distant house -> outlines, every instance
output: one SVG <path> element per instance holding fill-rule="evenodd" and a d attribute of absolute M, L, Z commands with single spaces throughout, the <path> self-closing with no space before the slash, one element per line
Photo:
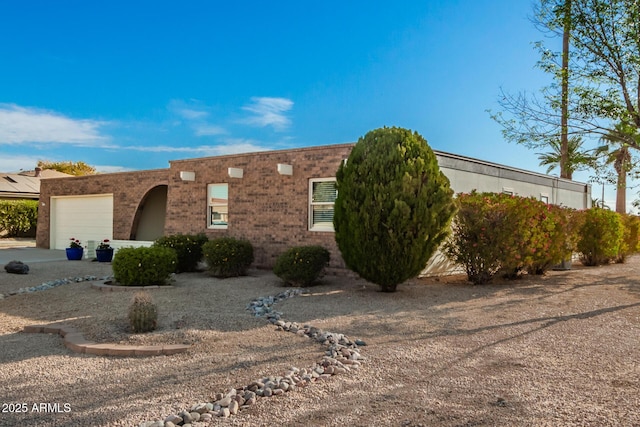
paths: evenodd
<path fill-rule="evenodd" d="M 271 267 L 280 253 L 295 245 L 321 245 L 330 250 L 334 269 L 345 267 L 333 235 L 333 203 L 336 197 L 335 174 L 341 162 L 348 158 L 354 144 L 332 145 L 171 161 L 168 169 L 113 173 L 62 179 L 47 179 L 42 182 L 37 234 L 37 246 L 54 249 L 65 249 L 71 236 L 86 242 L 98 242 L 106 238 L 124 245 L 131 241 L 149 242 L 163 235 L 204 233 L 210 238 L 229 236 L 248 239 L 255 247 L 255 266 Z M 591 186 L 586 184 L 447 153 L 435 151 L 439 164 L 455 192 L 483 191 L 500 192 L 536 198 L 545 202 L 580 209 L 589 208 L 591 203 Z M 438 271 L 449 267 L 436 267 Z"/>
<path fill-rule="evenodd" d="M 70 177 L 70 175 L 53 170 L 43 170 L 36 168 L 32 171 L 26 171 L 18 173 L 0 173 L 0 200 L 38 200 L 40 196 L 40 189 L 41 179 L 53 178 Z"/>

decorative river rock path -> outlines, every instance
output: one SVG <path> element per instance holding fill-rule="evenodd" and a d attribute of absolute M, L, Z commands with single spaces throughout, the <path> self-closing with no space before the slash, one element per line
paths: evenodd
<path fill-rule="evenodd" d="M 304 387 L 314 382 L 326 380 L 336 375 L 346 374 L 358 369 L 365 358 L 360 355 L 359 347 L 366 345 L 363 341 L 350 339 L 343 334 L 325 331 L 309 325 L 302 325 L 284 320 L 281 313 L 274 310 L 273 305 L 283 300 L 308 292 L 302 289 L 290 289 L 273 296 L 261 297 L 250 302 L 246 308 L 255 316 L 264 318 L 281 330 L 312 339 L 324 345 L 326 350 L 320 361 L 310 368 L 302 368 L 292 367 L 281 376 L 272 376 L 257 379 L 246 385 L 229 389 L 226 393 L 217 393 L 212 402 L 197 403 L 179 413 L 169 415 L 163 420 L 141 422 L 138 427 L 169 427 L 180 426 L 187 427 L 198 421 L 209 421 L 214 417 L 229 417 L 257 403 L 259 399 L 275 396 L 294 391 L 299 387 Z"/>
<path fill-rule="evenodd" d="M 21 288 L 15 291 L 11 291 L 7 294 L 0 294 L 0 299 L 10 296 L 47 290 L 66 284 L 73 283 L 77 283 L 85 281 L 99 281 L 97 280 L 105 281 L 109 280 L 113 278 L 112 276 L 105 276 L 100 278 L 95 276 L 89 275 L 84 276 L 73 277 L 58 279 L 46 282 L 36 286 L 30 287 Z"/>
<path fill-rule="evenodd" d="M 292 367 L 281 376 L 271 376 L 257 379 L 244 386 L 230 388 L 226 393 L 217 393 L 212 402 L 197 403 L 179 413 L 169 415 L 163 420 L 141 422 L 138 427 L 173 427 L 178 426 L 189 427 L 195 422 L 205 422 L 217 417 L 229 417 L 257 403 L 259 399 L 275 396 L 294 391 L 299 387 L 304 387 L 314 382 L 326 380 L 336 375 L 343 375 L 358 369 L 365 358 L 361 356 L 359 347 L 366 345 L 364 341 L 351 339 L 343 334 L 321 330 L 310 325 L 303 325 L 285 320 L 282 313 L 274 310 L 273 305 L 279 302 L 308 292 L 304 289 L 297 288 L 284 291 L 274 296 L 268 296 L 255 299 L 248 304 L 247 308 L 254 316 L 264 318 L 280 330 L 315 340 L 325 346 L 326 350 L 320 361 L 310 368 Z M 87 341 L 76 331 L 65 325 L 35 325 L 26 327 L 24 332 L 58 333 L 65 339 L 65 345 L 74 351 L 99 355 L 118 355 L 122 356 L 172 354 L 187 350 L 180 348 L 164 348 L 160 351 L 156 348 L 135 349 L 121 348 L 108 344 L 97 344 Z M 0 294 L 0 299 L 10 296 L 46 290 L 66 284 L 87 281 L 93 282 L 110 280 L 113 276 L 99 277 L 88 275 L 53 280 L 34 287 L 22 288 L 4 295 Z M 93 286 L 98 289 L 103 290 L 101 286 Z"/>

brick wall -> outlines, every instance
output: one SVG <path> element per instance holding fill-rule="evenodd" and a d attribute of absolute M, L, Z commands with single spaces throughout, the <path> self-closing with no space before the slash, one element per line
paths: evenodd
<path fill-rule="evenodd" d="M 318 244 L 325 247 L 331 252 L 333 268 L 343 268 L 344 264 L 335 243 L 333 232 L 308 231 L 309 199 L 309 179 L 334 177 L 339 165 L 351 152 L 353 144 L 338 145 L 172 161 L 169 169 L 106 174 L 83 177 L 42 180 L 41 203 L 38 221 L 37 246 L 49 248 L 50 196 L 60 196 L 114 193 L 114 239 L 129 240 L 137 210 L 147 192 L 158 185 L 168 185 L 165 234 L 205 233 L 208 237 L 229 236 L 248 239 L 254 246 L 256 267 L 271 267 L 280 253 L 293 246 Z M 229 195 L 229 221 L 227 230 L 207 229 L 207 184 L 228 183 Z M 293 165 L 293 176 L 280 175 L 277 171 L 277 163 Z M 229 178 L 228 167 L 243 168 L 243 178 Z M 195 181 L 182 181 L 180 171 L 195 171 Z"/>
<path fill-rule="evenodd" d="M 171 162 L 168 195 L 168 204 L 165 230 L 167 234 L 204 232 L 211 238 L 219 236 L 229 236 L 248 239 L 255 247 L 255 265 L 263 267 L 272 266 L 277 256 L 292 246 L 317 244 L 326 247 L 332 254 L 331 267 L 340 268 L 344 265 L 334 240 L 334 232 L 308 231 L 309 197 L 309 179 L 333 177 L 343 159 L 347 158 L 354 144 L 328 146 L 186 160 Z M 227 230 L 207 229 L 207 184 L 228 183 L 229 195 L 229 221 Z M 280 175 L 277 171 L 277 163 L 293 165 L 293 176 Z M 195 171 L 195 181 L 180 181 L 180 171 Z M 243 169 L 243 178 L 229 178 L 228 167 Z"/>
<path fill-rule="evenodd" d="M 114 203 L 113 226 L 113 239 L 129 240 L 136 213 L 142 200 L 149 190 L 159 185 L 167 185 L 169 169 L 153 170 L 95 175 L 69 178 L 55 178 L 45 179 L 41 181 L 40 203 L 38 213 L 38 222 L 36 238 L 37 247 L 50 248 L 50 209 L 52 196 L 68 196 L 112 193 Z"/>

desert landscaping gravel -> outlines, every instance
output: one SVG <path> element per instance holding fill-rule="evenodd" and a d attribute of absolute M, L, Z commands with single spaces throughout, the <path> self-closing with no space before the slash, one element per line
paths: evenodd
<path fill-rule="evenodd" d="M 399 286 L 395 294 L 380 293 L 376 286 L 354 278 L 329 276 L 307 293 L 278 302 L 276 308 L 286 320 L 338 332 L 368 344 L 359 349 L 366 360 L 359 369 L 258 402 L 228 419 L 217 417 L 199 425 L 263 426 L 640 426 L 640 257 L 631 257 L 626 264 L 552 272 L 544 276 L 472 287 L 461 275 L 437 279 L 416 279 Z M 247 310 L 250 300 L 286 291 L 277 277 L 266 271 L 252 270 L 247 277 L 219 280 L 202 273 L 178 274 L 172 287 L 150 291 L 159 307 L 159 330 L 150 334 L 130 335 L 125 317 L 132 292 L 99 292 L 87 282 L 69 283 L 47 290 L 10 296 L 0 300 L 0 426 L 137 426 L 146 421 L 160 420 L 262 377 L 282 375 L 291 367 L 310 367 L 323 357 L 325 346 L 308 338 L 285 332 Z M 143 358 L 94 356 L 69 352 L 58 335 L 22 333 L 23 326 L 64 322 L 83 332 L 88 340 L 126 344 L 191 344 L 186 354 Z M 33 262 L 27 275 L 0 273 L 0 295 L 59 278 L 110 275 L 110 265 L 86 261 Z"/>

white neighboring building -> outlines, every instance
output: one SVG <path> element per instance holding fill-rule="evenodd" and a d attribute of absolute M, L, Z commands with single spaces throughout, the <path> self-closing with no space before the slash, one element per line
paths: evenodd
<path fill-rule="evenodd" d="M 449 178 L 451 187 L 455 193 L 468 193 L 474 190 L 481 192 L 505 193 L 525 197 L 532 197 L 543 202 L 575 209 L 587 209 L 591 207 L 591 185 L 583 183 L 507 166 L 434 150 L 440 167 L 443 173 Z M 461 268 L 450 262 L 441 252 L 437 251 L 428 263 L 421 276 L 435 276 L 465 272 Z"/>
<path fill-rule="evenodd" d="M 451 186 L 455 193 L 476 191 L 481 192 L 507 193 L 524 197 L 533 197 L 544 202 L 576 209 L 587 209 L 591 207 L 591 185 L 561 178 L 493 163 L 434 150 L 441 170 L 450 180 Z"/>

